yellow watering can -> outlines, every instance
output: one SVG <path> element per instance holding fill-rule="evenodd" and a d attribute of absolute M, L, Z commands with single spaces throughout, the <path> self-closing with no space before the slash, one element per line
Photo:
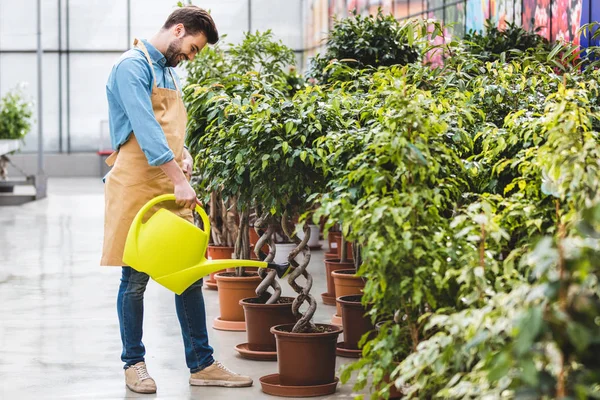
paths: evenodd
<path fill-rule="evenodd" d="M 189 286 L 203 277 L 217 271 L 234 267 L 253 267 L 275 269 L 279 277 L 283 278 L 290 270 L 290 263 L 282 264 L 269 263 L 260 261 L 235 259 L 227 260 L 206 260 L 205 255 L 210 235 L 210 226 L 209 219 L 202 207 L 196 204 L 196 209 L 203 221 L 204 230 L 166 209 L 160 209 L 144 223 L 142 222 L 145 214 L 154 206 L 161 202 L 175 200 L 175 194 L 165 194 L 152 199 L 139 210 L 130 227 L 126 241 L 123 259 L 124 263 L 136 270 L 147 274 L 157 282 L 177 294 L 183 293 Z"/>

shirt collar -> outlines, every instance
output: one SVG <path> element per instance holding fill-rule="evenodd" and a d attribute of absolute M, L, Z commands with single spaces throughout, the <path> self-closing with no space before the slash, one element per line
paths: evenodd
<path fill-rule="evenodd" d="M 146 40 L 142 39 L 142 41 L 146 47 L 151 58 L 153 62 L 156 62 L 159 66 L 164 67 L 165 67 L 166 63 L 166 59 L 162 53 Z"/>

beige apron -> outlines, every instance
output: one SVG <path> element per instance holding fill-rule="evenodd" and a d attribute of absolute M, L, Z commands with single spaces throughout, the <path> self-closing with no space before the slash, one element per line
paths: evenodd
<path fill-rule="evenodd" d="M 174 185 L 160 167 L 150 166 L 133 132 L 127 142 L 107 158 L 106 163 L 110 166 L 114 165 L 105 182 L 105 215 L 103 252 L 101 262 L 101 266 L 123 266 L 123 254 L 126 238 L 132 221 L 143 205 L 153 198 L 161 194 L 174 193 Z M 187 116 L 179 88 L 171 72 L 177 90 L 158 88 L 156 84 L 156 78 L 152 61 L 144 44 L 136 39 L 133 44 L 143 51 L 151 67 L 154 80 L 151 98 L 154 113 L 165 134 L 169 147 L 174 153 L 176 162 L 182 167 L 183 153 Z M 159 207 L 169 209 L 193 223 L 192 211 L 178 206 L 173 202 L 166 202 L 158 205 L 148 212 L 145 219 L 151 216 Z"/>

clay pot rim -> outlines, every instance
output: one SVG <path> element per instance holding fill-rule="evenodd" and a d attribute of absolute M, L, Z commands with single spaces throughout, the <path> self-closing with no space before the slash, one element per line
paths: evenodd
<path fill-rule="evenodd" d="M 255 299 L 259 297 L 252 297 L 250 298 L 245 298 L 240 300 L 239 303 L 241 305 L 248 308 L 274 308 L 274 309 L 278 308 L 291 307 L 293 303 L 294 302 L 283 303 L 271 304 L 251 303 L 246 301 L 250 299 Z M 294 297 L 286 296 L 281 296 L 280 298 L 294 299 Z"/>
<path fill-rule="evenodd" d="M 327 263 L 336 264 L 350 264 L 350 265 L 354 266 L 354 261 L 352 260 L 347 261 L 343 262 L 338 258 L 325 258 L 325 260 L 323 260 Z"/>
<path fill-rule="evenodd" d="M 335 276 L 342 277 L 346 277 L 357 278 L 362 279 L 362 277 L 358 276 L 355 269 L 342 269 L 340 270 L 332 271 L 332 275 Z M 349 271 L 353 272 L 353 274 L 347 273 Z"/>
<path fill-rule="evenodd" d="M 343 305 L 350 306 L 358 306 L 363 307 L 362 302 L 360 301 L 355 301 L 345 300 L 344 298 L 360 296 L 362 296 L 363 295 L 354 294 L 350 295 L 346 295 L 335 298 L 337 302 Z"/>
<path fill-rule="evenodd" d="M 244 276 L 240 277 L 236 276 L 227 276 L 223 275 L 231 272 L 220 272 L 215 274 L 215 280 L 220 281 L 218 280 L 225 281 L 234 281 L 255 280 L 262 280 L 258 274 L 259 273 L 253 272 L 247 272 L 245 273 L 250 274 L 253 276 Z"/>
<path fill-rule="evenodd" d="M 287 324 L 277 325 L 270 328 L 270 332 L 276 336 L 289 337 L 301 338 L 305 338 L 326 337 L 337 336 L 343 332 L 343 328 L 340 326 L 329 324 L 321 324 L 319 323 L 315 326 L 326 326 L 335 329 L 329 332 L 315 333 L 300 333 L 286 332 L 277 330 L 277 328 L 284 327 L 292 327 L 296 324 Z"/>

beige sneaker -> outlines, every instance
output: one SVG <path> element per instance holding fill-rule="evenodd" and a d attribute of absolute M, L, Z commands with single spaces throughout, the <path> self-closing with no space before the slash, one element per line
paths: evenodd
<path fill-rule="evenodd" d="M 197 386 L 211 386 L 234 387 L 247 387 L 252 386 L 253 381 L 250 377 L 237 374 L 231 371 L 219 362 L 215 361 L 214 363 L 205 369 L 192 374 L 189 381 L 190 385 Z"/>
<path fill-rule="evenodd" d="M 155 381 L 151 378 L 147 371 L 146 366 L 144 362 L 140 362 L 132 366 L 131 366 L 125 370 L 125 374 L 126 386 L 132 391 L 137 393 L 148 394 L 156 393 L 157 389 Z"/>

